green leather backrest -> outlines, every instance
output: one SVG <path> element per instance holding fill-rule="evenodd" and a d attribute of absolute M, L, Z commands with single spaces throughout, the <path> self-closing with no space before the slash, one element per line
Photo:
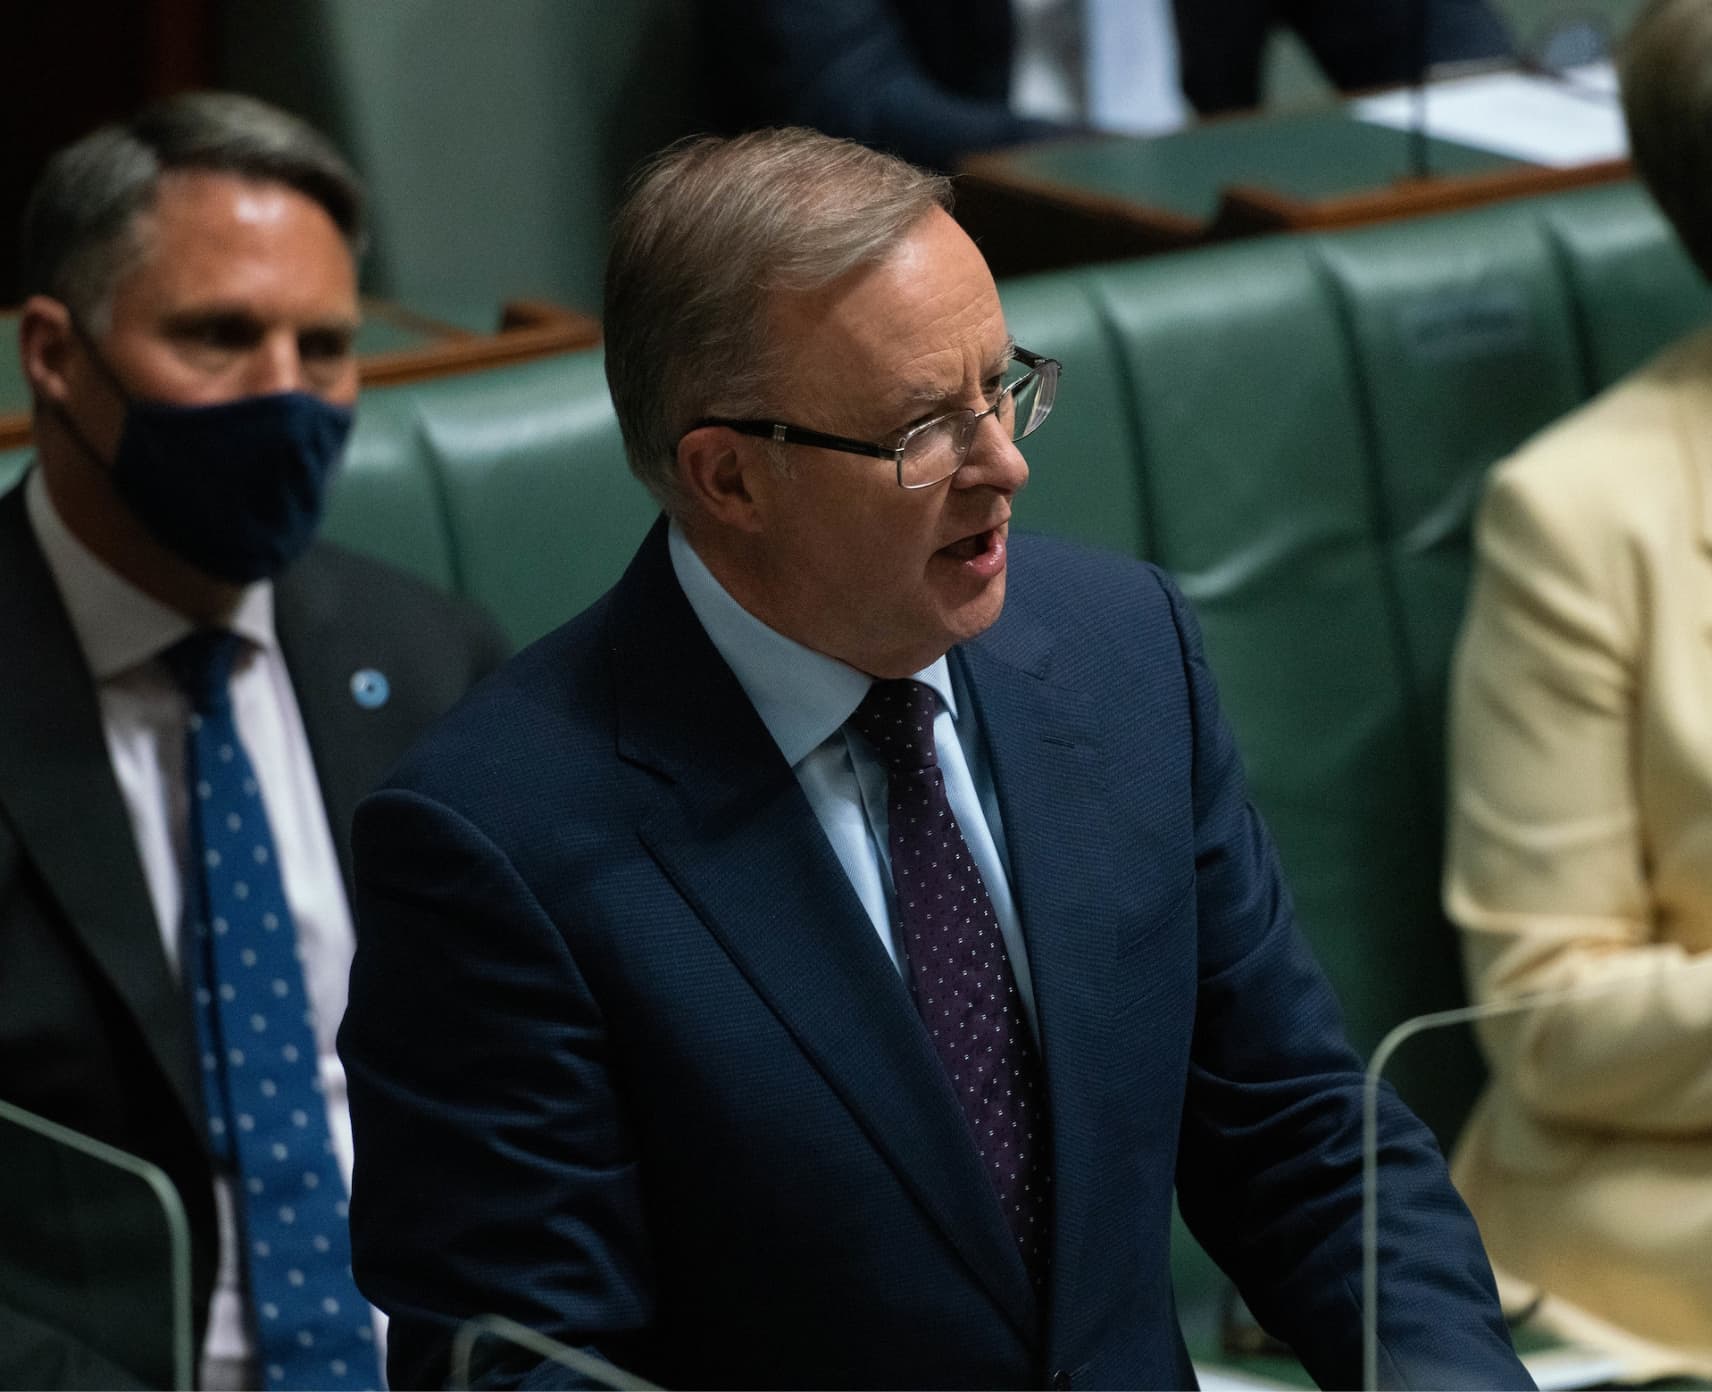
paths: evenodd
<path fill-rule="evenodd" d="M 617 424 L 606 393 L 601 352 L 592 350 L 410 385 L 365 392 L 347 466 L 329 510 L 328 536 L 398 564 L 490 607 L 516 643 L 529 642 L 587 606 L 617 579 L 658 510 L 626 467 Z"/>
<path fill-rule="evenodd" d="M 1385 806 L 1386 854 L 1380 863 L 1340 868 L 1357 878 L 1362 894 L 1310 927 L 1317 946 L 1342 987 L 1364 1050 L 1404 1017 L 1460 1003 L 1462 991 L 1456 940 L 1438 905 L 1443 813 L 1443 715 L 1448 664 L 1463 609 L 1470 564 L 1470 521 L 1486 470 L 1536 430 L 1574 406 L 1583 393 L 1569 309 L 1550 245 L 1537 218 L 1509 207 L 1453 219 L 1429 220 L 1329 239 L 1315 247 L 1321 268 L 1340 307 L 1360 396 L 1373 537 L 1400 687 L 1392 710 L 1408 758 L 1363 763 L 1360 779 Z M 1480 1066 L 1465 1031 L 1400 1055 L 1392 1071 L 1406 1097 L 1447 1139 L 1455 1133 L 1480 1078 Z M 1316 771 L 1303 764 L 1294 776 L 1311 781 Z"/>
<path fill-rule="evenodd" d="M 29 411 L 31 407 L 30 393 L 22 371 L 17 330 L 17 319 L 10 315 L 0 318 L 0 414 L 21 413 Z"/>
<path fill-rule="evenodd" d="M 1018 523 L 1148 557 L 1172 569 L 1195 604 L 1258 804 L 1275 832 L 1304 927 L 1343 1001 L 1356 1045 L 1365 1052 L 1398 1020 L 1460 1000 L 1454 936 L 1437 909 L 1444 678 L 1468 579 L 1470 518 L 1486 468 L 1529 435 L 1707 316 L 1712 300 L 1643 194 L 1628 185 L 1357 232 L 1259 242 L 1008 283 L 1000 291 L 1016 339 L 1065 362 L 1059 413 L 1024 446 L 1033 474 L 1017 505 Z M 626 468 L 597 350 L 365 393 L 347 464 L 331 503 L 328 534 L 488 604 L 520 643 L 584 608 L 617 578 L 656 510 Z M 1399 1061 L 1403 1093 L 1448 1140 L 1473 1089 L 1477 1062 L 1431 1052 Z M 1176 1269 L 1185 1300 L 1213 1289 L 1204 1258 L 1180 1241 Z M 0 488 L 22 468 L 22 450 L 0 453 Z"/>
<path fill-rule="evenodd" d="M 1630 183 L 1592 189 L 1540 202 L 1540 214 L 1560 258 L 1571 294 L 1587 382 L 1593 392 L 1604 388 L 1638 366 L 1664 343 L 1686 335 L 1712 317 L 1712 289 L 1677 246 L 1659 210 Z"/>
<path fill-rule="evenodd" d="M 1360 393 L 1367 462 L 1372 482 L 1371 529 L 1396 598 L 1395 636 L 1415 713 L 1420 761 L 1435 799 L 1442 759 L 1439 738 L 1447 665 L 1464 603 L 1470 560 L 1470 520 L 1488 467 L 1543 425 L 1573 408 L 1586 394 L 1576 348 L 1572 313 L 1551 244 L 1539 219 L 1513 207 L 1354 233 L 1322 242 L 1315 251 L 1341 309 Z M 1436 830 L 1437 801 L 1426 809 Z"/>
<path fill-rule="evenodd" d="M 1411 877 L 1418 827 L 1391 780 L 1413 762 L 1401 659 L 1376 536 L 1369 436 L 1342 307 L 1312 243 L 1295 240 L 1237 246 L 1098 272 L 1090 278 L 1125 352 L 1150 529 L 1146 553 L 1175 574 L 1197 610 L 1228 715 L 1239 735 L 1255 798 L 1273 827 L 1301 917 L 1346 1005 L 1354 1037 L 1367 1048 L 1397 1016 L 1436 1002 L 1371 991 L 1369 954 L 1347 952 L 1343 936 L 1355 926 L 1384 918 L 1393 882 Z"/>
<path fill-rule="evenodd" d="M 502 372 L 441 379 L 418 390 L 413 404 L 419 436 L 440 482 L 459 590 L 492 608 L 517 642 L 529 641 L 579 612 L 616 581 L 659 511 L 626 466 L 617 424 L 605 388 L 602 355 L 598 349 L 525 363 Z"/>
<path fill-rule="evenodd" d="M 1033 477 L 1017 505 L 1018 523 L 1148 557 L 1175 571 L 1196 606 L 1258 803 L 1275 831 L 1306 930 L 1344 1001 L 1357 1047 L 1367 1050 L 1403 1016 L 1453 1003 L 1460 996 L 1452 937 L 1437 908 L 1444 677 L 1467 585 L 1469 520 L 1486 468 L 1524 439 L 1701 317 L 1712 302 L 1641 192 L 1622 186 L 1351 233 L 1264 241 L 1008 283 L 1000 289 L 1013 334 L 1066 364 L 1058 414 L 1025 446 Z M 334 495 L 327 533 L 490 605 L 516 641 L 529 640 L 586 606 L 617 578 L 656 510 L 626 470 L 597 350 L 365 393 L 347 467 Z M 1467 1087 L 1453 1080 L 1421 1106 L 1448 1132 Z M 0 455 L 0 483 L 23 455 Z"/>
<path fill-rule="evenodd" d="M 4 493 L 24 474 L 33 453 L 28 446 L 14 449 L 0 451 L 0 493 Z"/>
<path fill-rule="evenodd" d="M 1070 276 L 1046 275 L 1011 281 L 1000 288 L 1008 329 L 1019 344 L 1063 363 L 1057 409 L 1047 422 L 1021 446 L 1030 464 L 1029 483 L 1014 505 L 1016 527 L 1053 533 L 1129 554 L 1141 554 L 1145 532 L 1133 421 L 1121 361 L 1084 281 Z"/>
<path fill-rule="evenodd" d="M 1454 936 L 1439 910 L 1445 680 L 1468 584 L 1470 522 L 1487 468 L 1534 433 L 1708 315 L 1712 299 L 1639 189 L 1628 185 L 1357 231 L 1220 248 L 1076 274 L 1116 341 L 1136 449 L 1145 554 L 1174 572 L 1195 604 L 1257 801 L 1276 835 L 1303 926 L 1343 1000 L 1353 1040 L 1365 1053 L 1402 1018 L 1459 1003 L 1462 992 Z M 1472 1050 L 1437 1048 L 1399 1057 L 1398 1083 L 1444 1138 L 1453 1135 L 1479 1076 Z"/>
<path fill-rule="evenodd" d="M 438 479 L 423 442 L 417 404 L 422 388 L 373 388 L 361 394 L 356 426 L 330 500 L 323 535 L 400 567 L 442 588 L 458 589 L 458 575 L 451 551 Z"/>

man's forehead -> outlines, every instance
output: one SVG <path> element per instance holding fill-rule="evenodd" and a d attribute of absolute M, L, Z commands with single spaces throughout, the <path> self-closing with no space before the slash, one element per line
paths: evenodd
<path fill-rule="evenodd" d="M 299 276 L 313 283 L 355 281 L 355 262 L 344 236 L 321 204 L 288 184 L 219 171 L 174 169 L 163 175 L 153 201 L 138 214 L 135 224 L 136 250 L 118 279 L 117 291 L 170 288 L 179 296 L 214 301 L 231 295 L 234 288 L 221 285 L 224 274 L 253 276 L 258 267 L 286 280 Z"/>
<path fill-rule="evenodd" d="M 1003 370 L 1012 346 L 996 289 L 979 252 L 947 216 L 941 224 L 926 219 L 885 256 L 816 291 L 776 294 L 768 308 L 770 347 L 797 373 L 860 380 L 866 397 L 903 407 L 934 402 Z"/>
<path fill-rule="evenodd" d="M 313 226 L 349 251 L 349 243 L 324 205 L 289 183 L 220 170 L 180 169 L 163 172 L 151 201 L 137 214 L 137 224 L 150 236 L 192 240 L 201 244 L 255 235 L 283 225 Z"/>
<path fill-rule="evenodd" d="M 876 392 L 890 405 L 901 410 L 932 407 L 942 403 L 952 394 L 959 394 L 972 384 L 971 378 L 983 382 L 1002 373 L 1012 355 L 1015 340 L 1003 331 L 990 344 L 969 344 L 945 343 L 942 352 L 931 356 L 926 362 L 900 366 L 875 383 Z"/>

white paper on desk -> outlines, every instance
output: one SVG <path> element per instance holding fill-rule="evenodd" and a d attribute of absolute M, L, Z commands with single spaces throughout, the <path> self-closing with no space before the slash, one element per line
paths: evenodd
<path fill-rule="evenodd" d="M 1429 84 L 1425 94 L 1427 132 L 1431 136 L 1545 166 L 1568 167 L 1627 157 L 1627 135 L 1610 63 L 1567 69 L 1560 78 L 1509 72 L 1493 73 Z M 1351 101 L 1349 111 L 1360 120 L 1402 130 L 1413 129 L 1418 118 L 1417 93 L 1406 89 Z"/>

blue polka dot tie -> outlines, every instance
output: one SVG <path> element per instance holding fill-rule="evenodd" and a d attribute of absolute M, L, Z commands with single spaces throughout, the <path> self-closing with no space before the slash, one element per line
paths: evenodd
<path fill-rule="evenodd" d="M 321 1089 L 313 1017 L 265 807 L 234 719 L 228 682 L 242 640 L 227 631 L 201 631 L 173 646 L 165 658 L 190 701 L 187 743 L 191 872 L 186 875 L 185 975 L 194 1008 L 210 1144 L 216 1163 L 234 1176 L 256 1344 L 268 1388 L 373 1387 L 380 1374 L 369 1310 L 351 1278 L 345 1190 L 333 1151 Z"/>
<path fill-rule="evenodd" d="M 930 687 L 912 680 L 876 681 L 850 723 L 871 744 L 888 771 L 888 834 L 899 934 L 915 1003 L 954 1087 L 1003 1210 L 1036 1285 L 1042 1282 L 1048 1267 L 1049 1182 L 1046 1099 L 1039 1057 L 1020 1003 L 1000 929 L 979 870 L 970 855 L 948 801 L 932 735 L 938 697 Z"/>

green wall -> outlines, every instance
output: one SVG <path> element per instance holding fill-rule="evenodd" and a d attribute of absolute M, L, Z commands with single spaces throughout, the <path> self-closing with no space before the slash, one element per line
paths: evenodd
<path fill-rule="evenodd" d="M 365 288 L 474 327 L 487 328 L 501 298 L 538 295 L 597 310 L 607 219 L 634 161 L 696 125 L 690 0 L 293 0 L 283 3 L 225 0 L 219 16 L 219 80 L 299 111 L 335 138 L 370 183 L 376 232 L 365 274 Z"/>

